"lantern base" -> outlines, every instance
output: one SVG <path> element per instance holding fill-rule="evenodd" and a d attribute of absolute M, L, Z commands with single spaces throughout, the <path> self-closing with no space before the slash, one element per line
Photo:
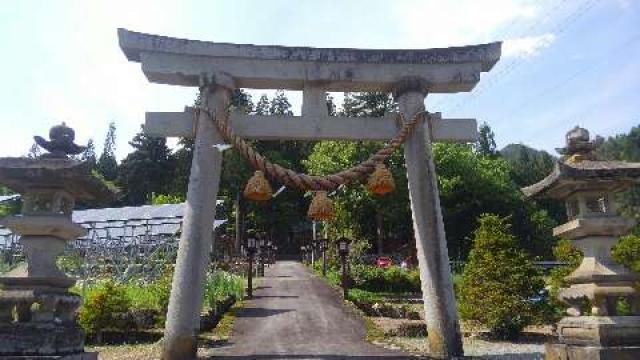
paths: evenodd
<path fill-rule="evenodd" d="M 585 346 L 562 344 L 547 344 L 545 347 L 545 359 L 548 360 L 631 360 L 640 359 L 640 346 L 605 347 L 591 346 Z"/>
<path fill-rule="evenodd" d="M 22 323 L 15 322 L 0 325 L 0 359 L 79 359 L 97 359 L 97 354 L 93 353 L 84 353 L 84 340 L 85 334 L 81 327 L 74 324 L 63 324 L 32 322 Z M 84 357 L 92 354 L 94 357 Z"/>

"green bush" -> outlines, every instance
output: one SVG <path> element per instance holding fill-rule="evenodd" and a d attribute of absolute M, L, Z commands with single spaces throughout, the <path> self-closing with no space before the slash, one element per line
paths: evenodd
<path fill-rule="evenodd" d="M 612 257 L 619 263 L 636 272 L 640 272 L 640 237 L 633 235 L 628 235 L 620 238 L 617 244 L 612 249 Z"/>
<path fill-rule="evenodd" d="M 100 343 L 100 337 L 103 330 L 118 328 L 118 317 L 128 311 L 131 305 L 124 286 L 116 284 L 110 280 L 88 290 L 82 306 L 79 313 L 79 323 L 89 335 L 97 335 Z M 117 329 L 121 331 L 126 329 Z"/>
<path fill-rule="evenodd" d="M 419 273 L 417 270 L 409 270 L 401 268 L 397 266 L 392 266 L 388 268 L 380 268 L 375 266 L 365 265 L 354 265 L 351 272 L 355 287 L 365 290 L 375 292 L 419 292 L 421 288 Z"/>
<path fill-rule="evenodd" d="M 583 257 L 582 252 L 569 241 L 565 239 L 561 239 L 552 249 L 554 257 L 558 261 L 563 263 L 563 265 L 553 268 L 550 273 L 550 291 L 551 295 L 554 299 L 557 297 L 559 289 L 568 286 L 563 279 L 577 268 L 582 261 Z"/>
<path fill-rule="evenodd" d="M 479 226 L 474 232 L 474 244 L 468 262 L 465 266 L 460 291 L 460 311 L 462 318 L 486 326 L 495 338 L 512 339 L 518 336 L 525 327 L 535 321 L 537 305 L 532 299 L 538 298 L 544 287 L 543 275 L 532 264 L 530 257 L 518 247 L 506 219 L 492 214 L 483 214 L 479 219 Z"/>
<path fill-rule="evenodd" d="M 171 289 L 172 285 L 173 273 L 173 268 L 171 267 L 164 272 L 162 276 L 154 281 L 150 286 L 149 291 L 152 295 L 154 299 L 154 305 L 162 314 L 166 314 L 168 307 Z"/>

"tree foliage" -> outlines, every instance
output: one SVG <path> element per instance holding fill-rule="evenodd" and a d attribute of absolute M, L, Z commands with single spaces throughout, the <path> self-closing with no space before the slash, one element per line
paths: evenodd
<path fill-rule="evenodd" d="M 93 139 L 89 139 L 86 148 L 82 153 L 80 156 L 80 160 L 84 162 L 86 162 L 90 164 L 91 169 L 94 169 L 97 165 L 97 159 L 95 149 L 95 145 Z"/>
<path fill-rule="evenodd" d="M 97 167 L 98 171 L 106 180 L 113 181 L 118 177 L 118 165 L 117 160 L 115 154 L 115 134 L 116 128 L 114 122 L 110 122 L 108 130 L 105 139 L 104 144 L 103 151 L 97 163 Z"/>
<path fill-rule="evenodd" d="M 636 272 L 640 272 L 640 237 L 635 235 L 628 235 L 621 237 L 617 244 L 612 249 L 612 256 L 617 262 Z"/>
<path fill-rule="evenodd" d="M 129 205 L 141 205 L 151 202 L 153 193 L 162 194 L 166 194 L 170 189 L 172 178 L 172 171 L 174 163 L 170 149 L 167 147 L 165 138 L 150 137 L 142 130 L 128 143 L 135 149 L 122 162 L 119 167 L 117 182 L 123 189 L 122 195 L 125 203 Z"/>
<path fill-rule="evenodd" d="M 539 151 L 522 144 L 511 144 L 500 150 L 500 155 L 509 162 L 512 168 L 512 177 L 514 181 L 518 186 L 522 187 L 531 185 L 543 179 L 553 171 L 556 159 L 545 151 Z"/>
<path fill-rule="evenodd" d="M 378 231 L 381 231 L 385 240 L 402 244 L 410 243 L 412 238 L 411 214 L 409 206 L 406 175 L 402 150 L 397 150 L 386 161 L 387 166 L 394 176 L 397 191 L 382 196 L 371 194 L 363 184 L 353 184 L 337 192 L 332 199 L 336 209 L 336 217 L 328 222 L 328 234 L 332 237 L 347 236 L 371 241 L 376 238 Z M 383 142 L 367 141 L 321 141 L 316 144 L 308 158 L 302 162 L 309 173 L 316 175 L 326 175 L 343 170 L 365 160 L 383 146 Z M 395 110 L 396 106 L 389 94 L 385 93 L 373 92 L 374 93 L 345 94 L 343 108 L 339 115 L 353 117 L 378 117 Z M 382 225 L 375 220 L 378 214 L 383 218 Z"/>
<path fill-rule="evenodd" d="M 640 126 L 634 126 L 627 134 L 619 134 L 605 139 L 599 138 L 598 145 L 596 152 L 599 158 L 603 160 L 618 160 L 634 162 L 640 162 Z M 629 190 L 623 193 L 618 196 L 623 214 L 629 216 L 640 217 L 640 186 L 636 185 Z M 640 231 L 640 228 L 635 231 Z"/>
<path fill-rule="evenodd" d="M 497 155 L 496 145 L 495 138 L 495 134 L 486 122 L 480 125 L 479 131 L 479 135 L 478 140 L 476 144 L 476 152 L 481 155 L 486 156 L 492 157 Z"/>

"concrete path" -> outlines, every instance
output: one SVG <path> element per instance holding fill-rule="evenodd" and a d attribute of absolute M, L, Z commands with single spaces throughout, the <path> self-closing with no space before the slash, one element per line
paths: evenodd
<path fill-rule="evenodd" d="M 216 359 L 360 359 L 413 359 L 413 357 L 368 343 L 364 340 L 366 331 L 363 321 L 344 306 L 337 293 L 316 277 L 300 263 L 291 261 L 281 261 L 266 271 L 266 276 L 260 279 L 252 300 L 248 300 L 235 321 L 233 334 L 227 345 L 211 351 Z"/>

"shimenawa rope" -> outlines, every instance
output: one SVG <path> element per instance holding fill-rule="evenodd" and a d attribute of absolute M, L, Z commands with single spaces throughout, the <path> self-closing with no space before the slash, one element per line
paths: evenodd
<path fill-rule="evenodd" d="M 366 160 L 348 169 L 327 176 L 313 176 L 297 172 L 274 163 L 260 154 L 242 138 L 234 134 L 233 130 L 226 121 L 219 121 L 208 107 L 197 107 L 195 113 L 197 123 L 198 112 L 202 112 L 213 122 L 225 141 L 231 144 L 242 156 L 248 160 L 255 169 L 260 170 L 269 175 L 272 179 L 277 179 L 289 187 L 295 187 L 304 191 L 312 190 L 316 191 L 323 190 L 327 191 L 332 190 L 341 185 L 346 185 L 365 177 L 374 171 L 377 164 L 381 163 L 407 139 L 417 124 L 429 112 L 423 111 L 417 112 L 410 121 L 404 121 L 403 113 L 398 113 L 398 119 L 403 126 L 396 136 L 389 141 L 386 145 Z"/>

